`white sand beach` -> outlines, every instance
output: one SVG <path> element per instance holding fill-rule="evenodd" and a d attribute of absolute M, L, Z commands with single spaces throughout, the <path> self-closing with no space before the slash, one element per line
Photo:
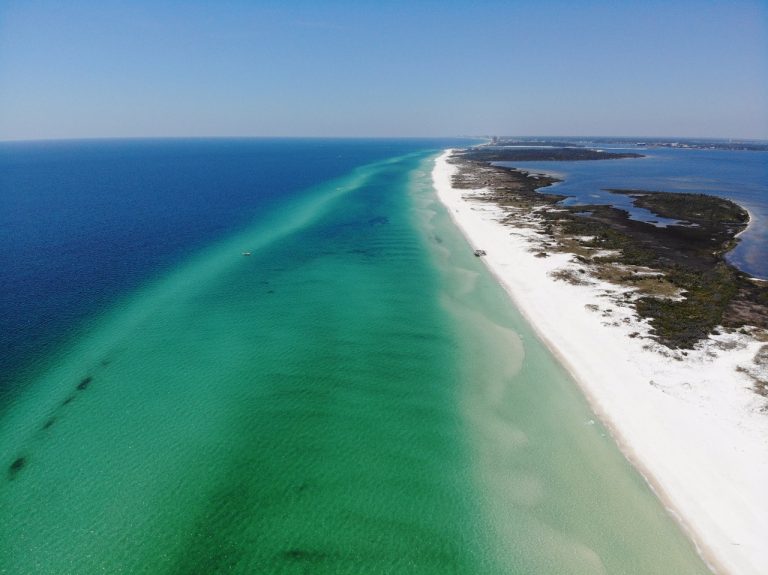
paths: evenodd
<path fill-rule="evenodd" d="M 456 167 L 449 163 L 450 149 L 437 158 L 432 175 L 437 194 L 473 248 L 487 251 L 483 260 L 542 339 L 573 375 L 598 415 L 612 431 L 617 443 L 692 537 L 706 560 L 717 573 L 768 574 L 768 412 L 766 399 L 755 392 L 749 372 L 766 378 L 766 366 L 754 363 L 755 354 L 765 343 L 739 333 L 715 335 L 688 353 L 663 347 L 648 338 L 649 328 L 623 300 L 629 289 L 583 275 L 586 286 L 555 279 L 551 274 L 557 270 L 570 270 L 578 275 L 580 265 L 571 254 L 554 252 L 547 257 L 535 257 L 545 236 L 538 230 L 536 214 L 519 214 L 519 225 L 499 222 L 510 214 L 495 205 L 470 198 L 484 191 L 453 189 L 451 179 Z"/>

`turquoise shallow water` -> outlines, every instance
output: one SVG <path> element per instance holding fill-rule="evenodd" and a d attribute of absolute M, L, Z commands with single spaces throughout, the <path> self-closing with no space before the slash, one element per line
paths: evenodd
<path fill-rule="evenodd" d="M 104 313 L 53 357 L 6 405 L 0 425 L 0 449 L 7 471 L 0 487 L 0 573 L 706 573 L 693 548 L 593 418 L 575 386 L 529 330 L 438 205 L 431 188 L 429 154 L 424 151 L 365 166 L 307 192 L 239 234 L 210 246 Z"/>

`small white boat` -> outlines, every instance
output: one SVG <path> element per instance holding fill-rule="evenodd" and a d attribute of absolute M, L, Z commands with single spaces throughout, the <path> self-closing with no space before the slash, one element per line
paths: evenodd
<path fill-rule="evenodd" d="M 251 252 L 249 251 L 245 251 L 247 252 L 242 252 L 242 255 L 245 256 L 251 256 Z"/>

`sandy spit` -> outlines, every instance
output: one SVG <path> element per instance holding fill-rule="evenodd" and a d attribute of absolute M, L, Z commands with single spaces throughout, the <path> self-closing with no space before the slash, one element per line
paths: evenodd
<path fill-rule="evenodd" d="M 568 253 L 551 253 L 545 258 L 535 256 L 546 236 L 538 231 L 536 214 L 519 214 L 518 224 L 503 224 L 498 220 L 511 215 L 495 205 L 471 199 L 485 190 L 461 190 L 452 188 L 452 176 L 456 169 L 449 161 L 451 149 L 437 157 L 432 175 L 437 195 L 473 248 L 487 251 L 483 260 L 545 343 L 573 375 L 596 412 L 610 429 L 623 452 L 643 475 L 697 545 L 703 557 L 717 573 L 768 574 L 768 413 L 766 399 L 754 392 L 749 372 L 764 371 L 752 361 L 762 343 L 744 334 L 715 335 L 687 354 L 667 349 L 648 338 L 649 328 L 621 300 L 629 289 L 587 277 L 586 285 L 576 285 L 552 278 L 552 272 L 565 269 L 579 275 L 580 264 Z"/>

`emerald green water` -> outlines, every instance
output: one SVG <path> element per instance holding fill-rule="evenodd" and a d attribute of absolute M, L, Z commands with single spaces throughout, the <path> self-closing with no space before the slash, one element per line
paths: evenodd
<path fill-rule="evenodd" d="M 62 351 L 4 411 L 0 431 L 0 450 L 6 466 L 22 456 L 25 463 L 0 482 L 0 573 L 522 573 L 707 573 L 691 545 L 593 417 L 573 383 L 533 335 L 436 202 L 430 181 L 431 158 L 417 153 L 361 168 L 346 178 L 323 185 L 281 213 L 200 254 L 104 316 Z"/>

